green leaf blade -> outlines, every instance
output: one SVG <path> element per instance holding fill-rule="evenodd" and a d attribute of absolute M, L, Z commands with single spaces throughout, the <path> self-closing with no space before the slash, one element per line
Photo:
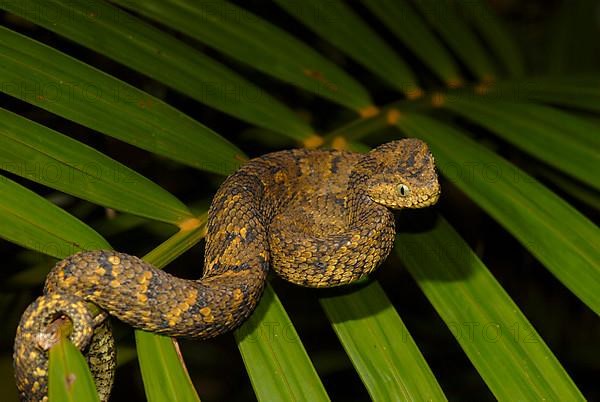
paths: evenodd
<path fill-rule="evenodd" d="M 262 402 L 302 400 L 311 401 L 329 401 L 329 398 L 303 346 L 293 325 L 274 291 L 268 284 L 258 306 L 250 317 L 234 334 L 245 364 L 258 400 Z"/>
<path fill-rule="evenodd" d="M 342 295 L 321 298 L 320 302 L 333 326 L 336 333 L 373 400 L 412 400 L 443 401 L 447 400 L 434 376 L 398 314 L 380 286 L 377 282 L 372 282 L 364 287 Z"/>
<path fill-rule="evenodd" d="M 166 191 L 141 175 L 90 147 L 52 130 L 0 108 L 0 168 L 34 181 L 104 206 L 161 221 L 176 224 L 193 216 L 186 206 Z"/>
<path fill-rule="evenodd" d="M 49 402 L 99 402 L 94 382 L 84 357 L 81 353 L 67 338 L 63 337 L 60 341 L 51 348 L 49 352 Z"/>
<path fill-rule="evenodd" d="M 418 85 L 412 72 L 406 63 L 384 42 L 378 36 L 349 6 L 338 0 L 331 0 L 324 2 L 317 0 L 308 0 L 300 3 L 294 0 L 276 0 L 277 4 L 320 36 L 334 45 L 392 86 L 408 96 L 413 97 L 422 92 Z"/>
<path fill-rule="evenodd" d="M 448 96 L 443 106 L 485 127 L 512 144 L 533 155 L 543 161 L 567 173 L 583 182 L 600 190 L 600 177 L 590 173 L 600 166 L 600 128 L 577 117 L 553 108 L 533 104 L 501 101 L 491 101 L 484 98 L 463 96 Z"/>
<path fill-rule="evenodd" d="M 550 169 L 541 168 L 537 173 L 553 183 L 567 193 L 580 201 L 597 210 L 600 210 L 600 193 L 586 186 L 572 180 L 564 175 L 555 172 Z"/>
<path fill-rule="evenodd" d="M 209 129 L 161 101 L 125 83 L 38 42 L 0 26 L 0 77 L 4 83 L 0 88 L 3 92 L 68 119 L 146 150 L 197 168 L 220 174 L 230 174 L 245 160 L 243 153 L 226 140 Z"/>
<path fill-rule="evenodd" d="M 430 30 L 422 19 L 406 0 L 364 0 L 363 2 L 368 9 L 381 20 L 390 31 L 412 51 L 440 78 L 444 81 L 447 86 L 454 87 L 459 86 L 463 81 L 458 68 L 452 57 Z"/>
<path fill-rule="evenodd" d="M 493 50 L 495 55 L 503 65 L 509 75 L 517 77 L 523 76 L 525 70 L 523 57 L 516 45 L 515 39 L 511 37 L 495 13 L 491 10 L 489 5 L 486 1 L 478 0 L 459 0 L 456 3 L 468 19 L 483 37 Z"/>
<path fill-rule="evenodd" d="M 109 244 L 97 233 L 79 220 L 45 199 L 5 177 L 0 176 L 0 236 L 10 241 L 23 246 L 58 258 L 62 258 L 83 250 L 103 249 L 110 248 Z"/>
<path fill-rule="evenodd" d="M 356 81 L 335 65 L 324 58 L 311 48 L 269 22 L 233 4 L 221 0 L 199 3 L 170 0 L 114 0 L 120 5 L 162 23 L 218 50 L 265 73 L 297 86 L 326 99 L 358 112 L 371 109 L 373 103 L 367 91 Z"/>
<path fill-rule="evenodd" d="M 405 114 L 396 124 L 403 132 L 426 141 L 432 149 L 441 172 L 503 226 L 518 240 L 547 268 L 583 302 L 596 312 L 600 314 L 600 295 L 597 291 L 600 286 L 600 229 L 567 203 L 527 174 L 455 129 L 426 116 L 415 114 Z M 569 225 L 562 224 L 569 221 Z"/>
<path fill-rule="evenodd" d="M 543 69 L 549 73 L 556 74 L 566 72 L 597 71 L 598 67 L 596 55 L 598 50 L 596 41 L 588 39 L 597 36 L 597 19 L 598 5 L 595 0 L 573 0 L 566 3 L 562 3 L 554 9 L 554 15 L 545 31 L 543 40 L 546 45 L 541 64 Z"/>
<path fill-rule="evenodd" d="M 530 99 L 550 104 L 578 108 L 595 112 L 600 112 L 600 76 L 596 74 L 591 74 L 587 75 L 542 76 L 496 82 L 488 88 L 484 88 L 484 93 L 490 96 L 494 96 L 502 99 L 513 100 Z"/>
<path fill-rule="evenodd" d="M 273 98 L 265 91 L 191 47 L 112 5 L 102 2 L 91 3 L 85 0 L 31 0 L 25 3 L 7 2 L 0 4 L 5 9 L 96 51 L 161 82 L 198 101 L 248 122 L 277 132 L 297 140 L 303 140 L 314 134 L 314 130 L 284 105 Z M 56 15 L 68 16 L 56 23 Z"/>
<path fill-rule="evenodd" d="M 413 233 L 401 233 L 397 236 L 396 249 L 398 255 L 436 310 L 448 326 L 467 355 L 498 400 L 557 400 L 584 401 L 583 396 L 550 350 L 518 308 L 467 244 L 442 217 L 438 217 L 434 227 L 430 230 Z"/>
<path fill-rule="evenodd" d="M 142 374 L 145 392 L 149 402 L 160 402 L 170 400 L 185 402 L 199 402 L 200 400 L 192 384 L 179 351 L 178 345 L 174 339 L 142 331 L 136 330 L 135 336 L 140 367 Z"/>
<path fill-rule="evenodd" d="M 497 75 L 492 63 L 481 44 L 472 32 L 468 28 L 453 5 L 449 0 L 420 0 L 412 3 L 416 6 L 433 28 L 438 31 L 440 35 L 448 45 L 475 76 L 482 81 L 490 81 Z"/>

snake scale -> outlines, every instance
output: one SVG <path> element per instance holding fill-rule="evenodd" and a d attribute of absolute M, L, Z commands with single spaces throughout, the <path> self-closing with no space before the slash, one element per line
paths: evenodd
<path fill-rule="evenodd" d="M 160 334 L 206 339 L 234 329 L 252 313 L 261 295 L 269 268 L 290 282 L 307 287 L 330 287 L 350 283 L 372 272 L 387 256 L 392 248 L 395 234 L 393 209 L 426 207 L 435 203 L 440 193 L 434 161 L 425 143 L 416 139 L 403 139 L 383 144 L 366 154 L 342 151 L 297 149 L 275 152 L 250 160 L 220 186 L 209 209 L 203 278 L 196 280 L 188 280 L 175 277 L 131 255 L 106 250 L 81 252 L 58 262 L 47 277 L 43 295 L 27 308 L 18 327 L 14 349 L 16 379 L 22 401 L 47 401 L 48 349 L 52 344 L 51 322 L 64 315 L 71 320 L 73 329 L 69 339 L 86 354 L 101 400 L 108 400 L 114 373 L 114 344 L 106 316 L 110 314 L 136 328 Z M 93 318 L 86 303 L 94 303 L 104 312 Z"/>

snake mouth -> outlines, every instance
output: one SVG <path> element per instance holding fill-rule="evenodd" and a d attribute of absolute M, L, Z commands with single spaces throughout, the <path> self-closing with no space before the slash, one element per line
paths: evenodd
<path fill-rule="evenodd" d="M 419 197 L 409 208 L 422 208 L 427 207 L 433 205 L 438 201 L 440 196 L 440 192 L 439 191 L 430 195 L 429 194 L 425 194 Z"/>
<path fill-rule="evenodd" d="M 405 199 L 394 197 L 391 199 L 383 197 L 378 197 L 368 196 L 372 201 L 376 203 L 387 207 L 394 210 L 424 208 L 436 204 L 440 196 L 440 191 L 438 191 L 425 194 L 414 195 L 409 199 Z"/>
<path fill-rule="evenodd" d="M 421 202 L 420 202 L 410 207 L 411 208 L 423 208 L 428 207 L 435 204 L 437 200 L 429 200 Z"/>

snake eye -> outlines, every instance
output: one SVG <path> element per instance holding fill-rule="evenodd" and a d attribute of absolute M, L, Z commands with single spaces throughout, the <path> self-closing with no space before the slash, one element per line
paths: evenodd
<path fill-rule="evenodd" d="M 410 188 L 404 184 L 402 184 L 398 187 L 398 191 L 401 196 L 406 196 L 410 194 Z"/>

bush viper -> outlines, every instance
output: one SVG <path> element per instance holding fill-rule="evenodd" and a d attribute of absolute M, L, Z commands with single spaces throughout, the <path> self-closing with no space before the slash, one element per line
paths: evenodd
<path fill-rule="evenodd" d="M 433 158 L 424 142 L 416 139 L 404 139 L 383 144 L 366 154 L 329 150 L 290 150 L 271 153 L 249 161 L 221 185 L 212 202 L 209 212 L 203 277 L 196 281 L 177 278 L 144 262 L 136 257 L 113 251 L 91 251 L 78 253 L 59 262 L 46 278 L 44 294 L 28 307 L 17 330 L 14 353 L 17 384 L 23 400 L 34 401 L 47 400 L 47 350 L 52 343 L 48 325 L 63 314 L 73 322 L 71 340 L 86 353 L 102 400 L 108 399 L 114 371 L 114 344 L 104 316 L 92 318 L 85 303 L 92 302 L 109 314 L 139 329 L 171 336 L 209 338 L 234 329 L 250 315 L 258 302 L 270 267 L 288 281 L 308 287 L 330 287 L 350 283 L 372 272 L 387 256 L 392 248 L 395 231 L 392 209 L 424 207 L 436 203 L 440 192 Z"/>

